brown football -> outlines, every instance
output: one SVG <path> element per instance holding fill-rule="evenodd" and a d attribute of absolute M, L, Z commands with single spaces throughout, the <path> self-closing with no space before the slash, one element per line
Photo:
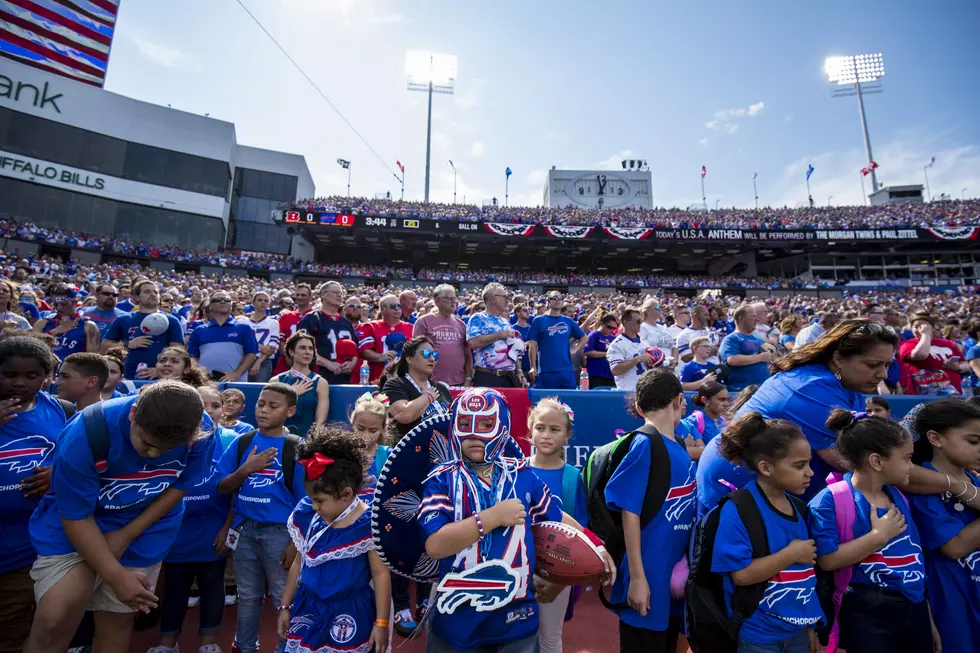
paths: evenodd
<path fill-rule="evenodd" d="M 604 564 L 599 552 L 589 539 L 581 532 L 563 523 L 550 521 L 536 524 L 532 528 L 536 557 L 536 574 L 546 581 L 562 585 L 571 585 L 588 584 L 598 580 L 604 571 Z"/>

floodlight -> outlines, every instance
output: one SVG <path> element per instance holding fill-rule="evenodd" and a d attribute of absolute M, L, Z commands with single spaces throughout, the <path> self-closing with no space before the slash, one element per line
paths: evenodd
<path fill-rule="evenodd" d="M 453 94 L 454 90 L 457 68 L 457 59 L 456 55 L 419 51 L 408 51 L 406 55 L 406 73 L 408 80 L 408 89 L 413 90 L 449 94 Z"/>
<path fill-rule="evenodd" d="M 826 59 L 824 67 L 830 82 L 843 86 L 852 85 L 858 82 L 865 83 L 873 82 L 885 75 L 882 53 L 865 55 L 851 56 L 833 56 Z"/>

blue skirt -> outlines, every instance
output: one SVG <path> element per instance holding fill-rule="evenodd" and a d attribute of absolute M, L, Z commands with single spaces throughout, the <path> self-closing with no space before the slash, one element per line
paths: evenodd
<path fill-rule="evenodd" d="M 374 625 L 376 610 L 374 592 L 370 586 L 326 600 L 321 598 L 301 584 L 294 599 L 289 632 L 285 648 L 285 653 L 368 653 L 370 649 L 368 644 Z"/>

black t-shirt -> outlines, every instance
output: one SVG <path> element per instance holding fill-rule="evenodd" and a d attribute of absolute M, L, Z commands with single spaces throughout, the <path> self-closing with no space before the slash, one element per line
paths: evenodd
<path fill-rule="evenodd" d="M 391 420 L 400 439 L 424 420 L 437 414 L 441 411 L 448 413 L 452 400 L 451 394 L 448 387 L 443 383 L 439 382 L 430 385 L 439 398 L 438 402 L 427 407 L 420 418 L 409 424 L 403 424 L 395 420 Z M 395 376 L 387 380 L 383 388 L 383 393 L 388 396 L 390 406 L 401 400 L 413 401 L 423 395 L 409 379 Z"/>
<path fill-rule="evenodd" d="M 333 362 L 338 362 L 336 348 L 337 342 L 342 339 L 353 341 L 355 353 L 356 351 L 357 339 L 354 328 L 347 319 L 339 315 L 330 315 L 318 310 L 303 316 L 298 325 L 298 330 L 303 331 L 313 336 L 316 342 L 318 355 Z M 332 385 L 351 384 L 351 373 L 333 375 L 324 367 L 316 366 L 317 373 Z"/>

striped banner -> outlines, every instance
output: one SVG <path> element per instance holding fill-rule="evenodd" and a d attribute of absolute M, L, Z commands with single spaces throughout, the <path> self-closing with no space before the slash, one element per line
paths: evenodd
<path fill-rule="evenodd" d="M 96 86 L 103 87 L 120 0 L 0 0 L 0 55 L 30 66 Z"/>

